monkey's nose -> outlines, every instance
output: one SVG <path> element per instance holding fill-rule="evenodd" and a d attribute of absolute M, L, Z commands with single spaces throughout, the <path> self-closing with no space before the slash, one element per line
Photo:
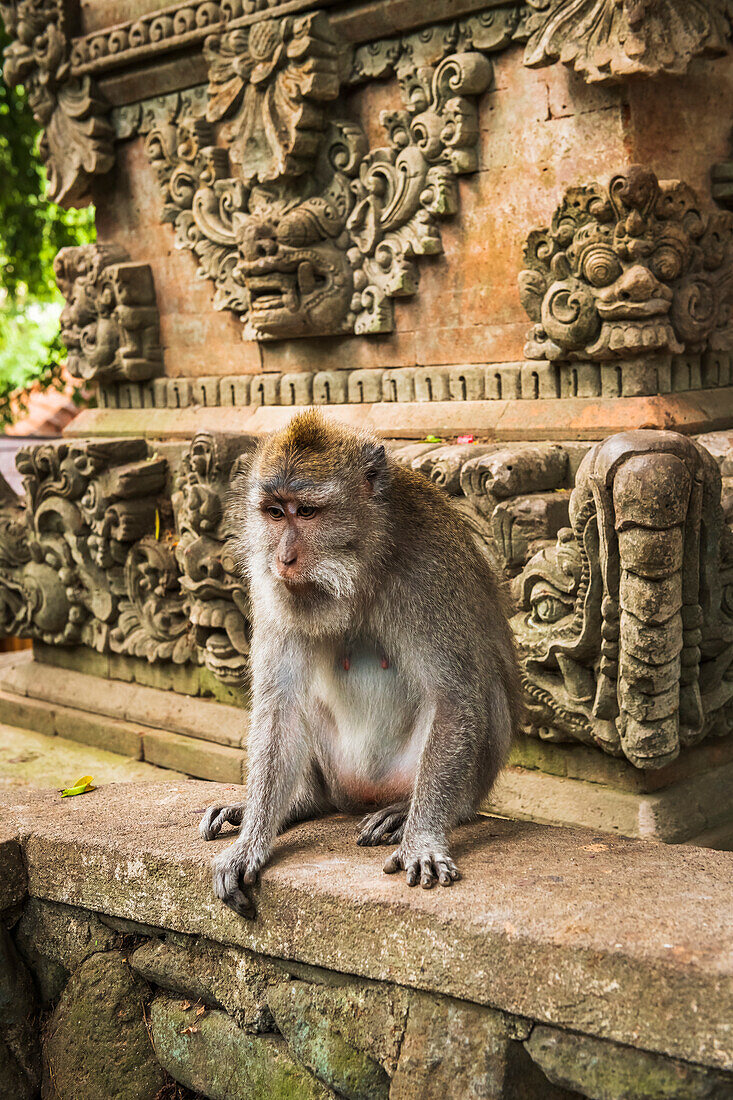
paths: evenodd
<path fill-rule="evenodd" d="M 278 560 L 281 565 L 288 567 L 297 563 L 297 551 L 294 549 L 287 549 L 278 553 Z"/>

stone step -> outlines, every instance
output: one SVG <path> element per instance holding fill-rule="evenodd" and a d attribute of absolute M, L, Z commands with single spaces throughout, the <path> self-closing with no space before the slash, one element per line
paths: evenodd
<path fill-rule="evenodd" d="M 123 681 L 112 681 L 88 674 L 50 665 L 34 660 L 30 651 L 8 655 L 14 659 L 3 661 L 0 667 L 0 690 L 30 699 L 43 700 L 50 704 L 76 709 L 82 704 L 86 712 L 140 725 L 164 730 L 234 748 L 241 749 L 245 741 L 248 713 L 234 706 Z"/>
<path fill-rule="evenodd" d="M 0 723 L 51 736 L 58 736 L 199 778 L 225 782 L 241 783 L 245 777 L 246 753 L 242 746 L 247 714 L 237 708 L 127 683 L 103 681 L 96 677 L 40 664 L 25 653 L 6 655 L 0 661 Z M 84 701 L 89 710 L 71 705 Z"/>

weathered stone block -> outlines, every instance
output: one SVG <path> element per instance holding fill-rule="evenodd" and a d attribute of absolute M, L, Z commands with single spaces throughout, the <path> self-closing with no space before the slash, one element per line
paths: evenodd
<path fill-rule="evenodd" d="M 167 1079 L 155 1056 L 147 1030 L 144 1005 L 149 992 L 141 979 L 133 974 L 118 951 L 93 955 L 84 961 L 71 978 L 50 1020 L 44 1048 L 44 1097 L 48 1100 L 98 1100 L 102 1097 L 113 1097 L 117 1100 L 151 1100 Z"/>
<path fill-rule="evenodd" d="M 528 1022 L 485 1008 L 446 998 L 415 994 L 411 1000 L 405 1035 L 390 1092 L 390 1100 L 444 1100 L 449 1097 L 464 1100 L 562 1100 L 569 1095 L 562 1089 L 553 1088 L 525 1055 L 520 1041 L 530 1031 Z"/>
<path fill-rule="evenodd" d="M 200 778 L 221 782 L 240 783 L 242 779 L 245 754 L 240 750 L 160 730 L 142 729 L 143 757 L 148 762 Z"/>
<path fill-rule="evenodd" d="M 0 912 L 16 905 L 23 900 L 26 894 L 26 875 L 20 842 L 14 832 L 2 830 L 0 834 Z"/>
<path fill-rule="evenodd" d="M 0 926 L 0 1075 L 0 1091 L 11 1100 L 35 1100 L 40 1080 L 40 1049 L 37 1032 L 36 1007 L 32 979 L 20 958 L 6 929 Z"/>
<path fill-rule="evenodd" d="M 96 913 L 59 903 L 29 898 L 14 935 L 17 947 L 36 979 L 44 1006 L 55 1002 L 62 992 L 70 974 L 87 958 L 95 953 L 109 950 L 119 942 L 119 935 L 104 925 Z"/>
<path fill-rule="evenodd" d="M 319 991 L 305 982 L 296 982 L 278 984 L 268 992 L 268 1002 L 277 1026 L 288 1042 L 291 1052 L 320 1079 L 349 1100 L 387 1100 L 390 1090 L 390 1078 L 381 1064 L 351 1041 L 354 1029 L 353 1022 L 360 1007 L 357 1001 L 351 999 L 348 987 L 338 992 L 333 988 Z M 324 1015 L 321 1004 L 325 999 L 332 1011 Z M 347 1027 L 342 1030 L 341 1019 Z"/>
<path fill-rule="evenodd" d="M 324 1100 L 335 1095 L 293 1060 L 283 1039 L 267 1036 L 253 1036 L 240 1029 L 226 1013 L 213 1009 L 201 1015 L 180 1000 L 160 996 L 150 1006 L 150 1022 L 153 1041 L 159 1061 L 175 1080 L 213 1100 L 239 1100 L 243 1097 L 253 1100 Z"/>
<path fill-rule="evenodd" d="M 633 1048 L 543 1026 L 536 1026 L 524 1045 L 533 1059 L 551 1081 L 562 1087 L 573 1089 L 590 1100 L 730 1100 L 733 1096 L 733 1077 Z"/>
<path fill-rule="evenodd" d="M 273 963 L 241 948 L 221 945 L 205 939 L 172 934 L 163 942 L 157 939 L 151 940 L 137 948 L 130 960 L 132 967 L 150 983 L 193 1000 L 199 1000 L 208 1005 L 225 1009 L 245 1030 L 262 1031 L 271 1029 L 272 1017 L 265 1001 L 265 992 L 268 986 L 284 980 L 282 972 Z"/>

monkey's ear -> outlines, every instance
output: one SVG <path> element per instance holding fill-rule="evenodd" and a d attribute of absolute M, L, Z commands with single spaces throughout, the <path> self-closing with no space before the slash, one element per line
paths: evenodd
<path fill-rule="evenodd" d="M 376 496 L 380 495 L 386 487 L 388 482 L 388 468 L 386 452 L 384 445 L 369 443 L 365 451 L 365 476 Z"/>

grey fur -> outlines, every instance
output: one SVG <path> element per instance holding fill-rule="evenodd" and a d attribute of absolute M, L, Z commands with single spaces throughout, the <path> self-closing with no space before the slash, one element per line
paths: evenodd
<path fill-rule="evenodd" d="M 248 797 L 245 805 L 209 808 L 201 824 L 202 836 L 211 840 L 227 822 L 242 825 L 237 839 L 213 861 L 215 893 L 244 916 L 255 916 L 252 888 L 279 832 L 294 821 L 332 811 L 371 811 L 362 822 L 358 844 L 393 843 L 399 845 L 383 867 L 387 873 L 403 868 L 409 885 L 450 885 L 459 875 L 447 849 L 450 829 L 473 816 L 494 782 L 522 716 L 518 673 L 502 589 L 446 496 L 424 476 L 389 460 L 377 440 L 330 425 L 308 412 L 264 445 L 232 492 L 230 518 L 241 565 L 249 583 L 253 622 L 251 654 L 253 700 L 249 741 Z M 308 588 L 292 591 L 279 577 L 275 566 L 281 530 L 262 511 L 262 492 L 314 480 L 313 492 L 301 487 L 296 501 L 318 500 L 321 511 L 315 524 L 302 523 L 297 547 Z M 371 784 L 377 794 L 362 800 L 358 792 Z M 403 794 L 393 788 L 409 781 Z"/>

